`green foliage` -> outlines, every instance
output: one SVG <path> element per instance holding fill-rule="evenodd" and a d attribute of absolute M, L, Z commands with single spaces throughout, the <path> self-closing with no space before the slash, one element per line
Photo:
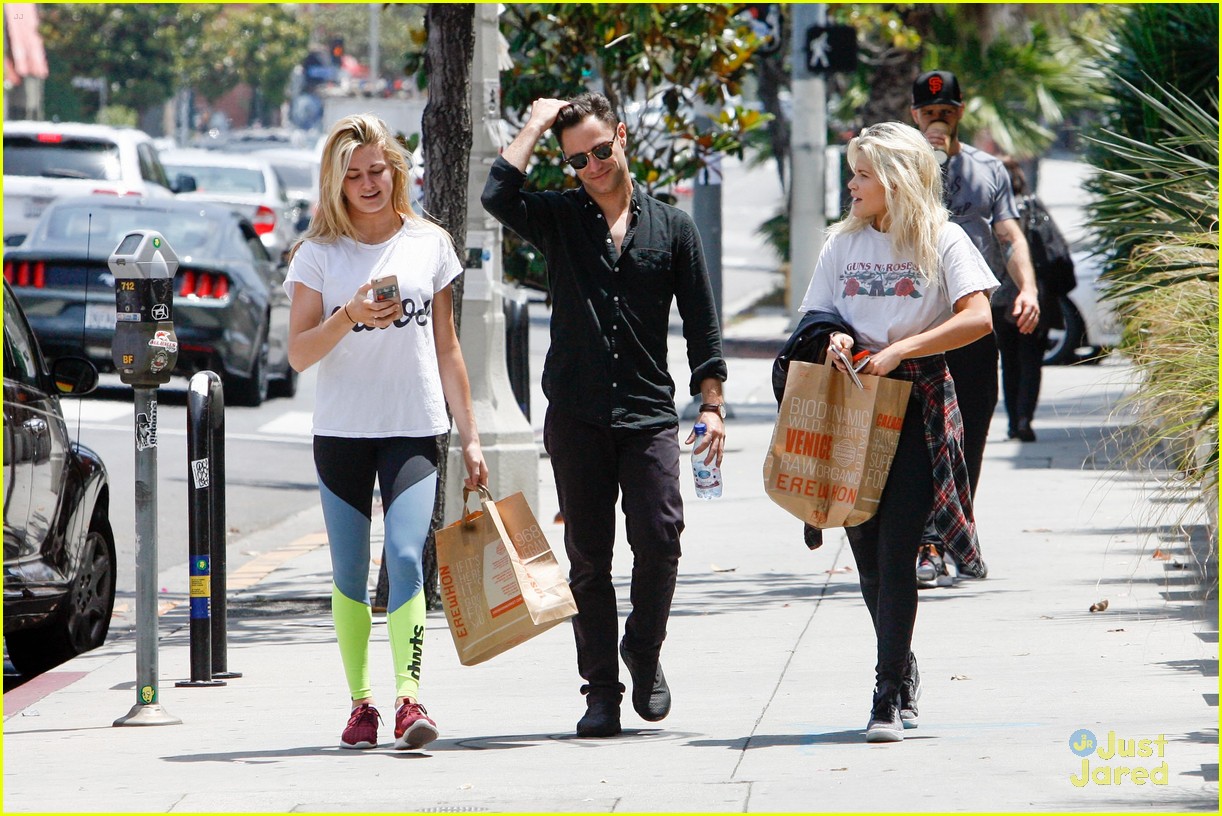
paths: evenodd
<path fill-rule="evenodd" d="M 309 35 L 308 25 L 280 4 L 253 4 L 247 6 L 207 4 L 49 4 L 40 7 L 41 27 L 53 77 L 100 77 L 108 82 L 108 103 L 142 112 L 168 101 L 180 87 L 191 86 L 213 101 L 243 81 L 257 90 L 266 109 L 275 109 L 284 99 L 289 76 L 305 54 Z M 94 91 L 77 93 L 95 103 Z"/>
<path fill-rule="evenodd" d="M 976 15 L 981 11 L 947 4 L 933 18 L 922 61 L 924 70 L 939 68 L 955 72 L 964 88 L 965 114 L 961 137 L 970 144 L 975 134 L 986 130 L 1002 152 L 1023 159 L 1040 155 L 1054 142 L 1056 128 L 1071 111 L 1093 108 L 1104 99 L 1099 71 L 1084 58 L 1085 50 L 1069 29 L 1056 34 L 1045 22 L 1028 21 L 1025 27 L 988 40 L 983 37 Z"/>
<path fill-rule="evenodd" d="M 567 98 L 593 88 L 603 91 L 629 128 L 629 159 L 635 177 L 651 194 L 695 175 L 710 156 L 725 153 L 741 156 L 744 135 L 766 123 L 768 117 L 737 104 L 751 56 L 760 42 L 745 24 L 734 17 L 741 7 L 734 4 L 698 3 L 690 4 L 510 4 L 500 18 L 502 31 L 508 42 L 514 66 L 502 73 L 502 100 L 505 116 L 513 130 L 526 122 L 532 101 L 541 97 Z M 540 161 L 532 170 L 528 184 L 538 188 L 554 188 L 576 184 L 562 169 L 559 147 L 551 140 L 541 144 Z M 708 122 L 697 122 L 699 112 L 707 113 Z"/>
<path fill-rule="evenodd" d="M 1218 138 L 1218 11 L 1216 6 L 1162 5 L 1127 7 L 1110 11 L 1114 35 L 1098 44 L 1099 60 L 1110 83 L 1111 99 L 1100 126 L 1091 137 L 1090 159 L 1102 171 L 1089 183 L 1091 225 L 1098 249 L 1109 258 L 1105 284 L 1108 296 L 1115 301 L 1124 327 L 1122 350 L 1130 356 L 1139 375 L 1139 388 L 1125 403 L 1135 409 L 1144 435 L 1131 450 L 1135 462 L 1152 452 L 1169 453 L 1180 478 L 1174 482 L 1196 499 L 1218 495 Z"/>
<path fill-rule="evenodd" d="M 239 84 L 248 83 L 260 96 L 265 110 L 257 112 L 261 118 L 285 101 L 288 83 L 294 68 L 306 54 L 309 41 L 309 25 L 297 15 L 278 5 L 268 4 L 243 8 L 230 6 L 222 13 L 197 12 L 202 31 L 183 55 L 180 69 L 184 83 L 193 87 L 208 99 L 214 101 Z"/>
<path fill-rule="evenodd" d="M 122 106 L 108 105 L 98 111 L 97 120 L 98 124 L 120 127 L 135 127 L 138 122 L 138 115 L 135 110 Z"/>
<path fill-rule="evenodd" d="M 568 98 L 592 89 L 604 93 L 628 127 L 630 171 L 650 195 L 673 200 L 667 191 L 679 182 L 694 177 L 710 158 L 720 154 L 742 155 L 745 138 L 772 118 L 738 104 L 752 56 L 760 42 L 743 20 L 736 18 L 742 4 L 693 3 L 687 4 L 509 4 L 499 20 L 514 64 L 501 74 L 503 114 L 514 134 L 526 122 L 532 102 L 541 97 Z M 527 181 L 528 189 L 559 189 L 576 186 L 576 179 L 564 169 L 560 148 L 553 138 L 541 141 Z M 507 233 L 505 248 L 506 276 L 539 287 L 545 275 L 542 257 Z M 421 82 L 425 81 L 420 61 L 408 60 Z"/>
<path fill-rule="evenodd" d="M 192 6 L 171 4 L 48 4 L 40 6 L 40 29 L 47 52 L 49 68 L 53 75 L 100 77 L 108 82 L 108 103 L 145 111 L 170 99 L 176 88 L 178 57 L 200 32 L 201 24 Z M 95 98 L 94 92 L 81 92 Z"/>

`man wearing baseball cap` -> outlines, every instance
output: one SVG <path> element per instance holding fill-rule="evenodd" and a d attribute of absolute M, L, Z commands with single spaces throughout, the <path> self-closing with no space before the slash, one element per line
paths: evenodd
<path fill-rule="evenodd" d="M 943 169 L 945 202 L 955 223 L 960 224 L 984 257 L 998 280 L 1004 283 L 1007 272 L 1019 291 L 1010 308 L 994 309 L 995 321 L 1010 320 L 1026 335 L 1036 330 L 1039 320 L 1038 294 L 1028 246 L 1021 229 L 1006 167 L 1000 159 L 959 141 L 958 130 L 964 111 L 963 96 L 957 77 L 949 71 L 935 70 L 920 74 L 913 84 L 911 115 L 916 125 L 937 153 Z M 973 343 L 946 354 L 948 367 L 955 382 L 964 429 L 964 446 L 973 499 L 976 493 L 989 426 L 998 401 L 998 348 L 994 336 L 990 334 Z M 935 553 L 927 560 L 925 546 L 917 565 L 918 582 L 929 587 L 928 573 L 934 572 L 934 583 L 942 569 Z M 938 544 L 927 528 L 926 544 Z"/>

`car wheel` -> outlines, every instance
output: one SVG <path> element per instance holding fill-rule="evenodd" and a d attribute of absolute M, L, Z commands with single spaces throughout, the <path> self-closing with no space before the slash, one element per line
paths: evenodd
<path fill-rule="evenodd" d="M 1043 358 L 1043 365 L 1068 365 L 1078 361 L 1078 349 L 1086 344 L 1087 340 L 1084 320 L 1075 305 L 1067 297 L 1061 296 L 1059 300 L 1064 322 L 1064 329 L 1051 329 L 1048 334 L 1047 348 Z"/>
<path fill-rule="evenodd" d="M 249 407 L 259 407 L 268 398 L 270 387 L 270 373 L 268 369 L 269 343 L 265 335 L 264 337 L 249 377 L 231 376 L 226 381 L 226 404 Z"/>
<path fill-rule="evenodd" d="M 86 538 L 82 566 L 60 610 L 49 627 L 19 631 L 6 635 L 5 640 L 11 662 L 20 674 L 28 676 L 36 675 L 103 644 L 108 633 L 115 599 L 115 554 L 113 536 L 108 520 L 104 517 L 94 519 Z"/>
<path fill-rule="evenodd" d="M 269 396 L 292 398 L 297 393 L 297 388 L 298 372 L 286 363 L 286 370 L 283 376 L 275 380 L 270 384 L 269 391 Z"/>

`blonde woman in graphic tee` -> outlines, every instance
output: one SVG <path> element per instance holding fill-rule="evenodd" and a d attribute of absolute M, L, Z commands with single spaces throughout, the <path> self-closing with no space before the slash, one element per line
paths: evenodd
<path fill-rule="evenodd" d="M 448 432 L 447 403 L 460 435 L 468 488 L 487 483 L 488 476 L 473 415 L 466 370 L 453 323 L 451 283 L 462 270 L 448 235 L 413 212 L 408 199 L 408 161 L 382 121 L 372 115 L 355 115 L 337 122 L 326 141 L 321 169 L 319 209 L 291 261 L 285 286 L 292 300 L 288 359 L 298 372 L 319 364 L 313 431 L 315 460 L 333 567 L 332 612 L 352 704 L 340 747 L 360 749 L 376 747 L 380 716 L 374 705 L 368 666 L 368 645 L 372 620 L 368 584 L 373 486 L 378 479 L 385 523 L 385 547 L 390 587 L 387 622 L 396 680 L 395 749 L 419 749 L 438 737 L 437 725 L 418 701 L 425 617 L 421 558 L 431 519 L 437 483 L 437 435 Z M 398 296 L 376 303 L 371 296 L 372 282 L 388 276 L 397 278 Z"/>
<path fill-rule="evenodd" d="M 848 146 L 847 157 L 854 174 L 848 186 L 853 200 L 848 217 L 831 228 L 801 308 L 834 316 L 857 336 L 833 330 L 827 342 L 851 355 L 865 349 L 871 356 L 862 373 L 911 380 L 914 386 L 897 449 L 877 513 L 871 520 L 846 530 L 858 567 L 862 592 L 877 635 L 876 685 L 865 739 L 870 742 L 902 741 L 904 728 L 916 726 L 920 681 L 911 645 L 918 601 L 913 566 L 926 522 L 929 518 L 956 550 L 965 569 L 984 566 L 975 553 L 975 532 L 956 395 L 942 352 L 968 344 L 992 330 L 988 296 L 998 283 L 962 229 L 950 222 L 942 200 L 941 176 L 931 147 L 916 129 L 894 122 L 868 126 Z"/>

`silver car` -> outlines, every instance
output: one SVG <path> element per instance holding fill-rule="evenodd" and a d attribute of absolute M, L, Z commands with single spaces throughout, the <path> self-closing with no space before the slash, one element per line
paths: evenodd
<path fill-rule="evenodd" d="M 233 155 L 217 151 L 194 149 L 175 149 L 161 152 L 161 161 L 170 174 L 194 178 L 195 191 L 180 194 L 179 198 L 218 202 L 240 207 L 273 258 L 281 259 L 291 247 L 298 233 L 297 226 L 301 208 L 298 202 L 291 200 L 271 164 L 265 159 L 250 155 Z"/>

